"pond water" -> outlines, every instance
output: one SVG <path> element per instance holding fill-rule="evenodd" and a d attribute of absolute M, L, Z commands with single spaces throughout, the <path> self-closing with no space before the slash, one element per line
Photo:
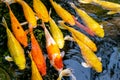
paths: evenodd
<path fill-rule="evenodd" d="M 86 68 L 81 65 L 81 62 L 84 62 L 84 60 L 82 57 L 80 50 L 78 46 L 75 42 L 70 41 L 66 41 L 65 44 L 64 48 L 60 51 L 65 51 L 65 55 L 63 59 L 64 65 L 65 65 L 64 68 L 70 68 L 73 70 L 73 74 L 74 74 L 77 80 L 120 80 L 120 38 L 120 14 L 109 15 L 105 14 L 107 13 L 107 10 L 104 9 L 99 6 L 90 4 L 79 4 L 77 1 L 71 0 L 70 1 L 74 2 L 77 6 L 83 9 L 92 17 L 98 22 L 103 25 L 103 27 L 105 31 L 105 37 L 103 38 L 96 37 L 92 37 L 87 34 L 83 31 L 79 29 L 75 26 L 73 27 L 84 33 L 95 42 L 98 48 L 96 55 L 99 57 L 101 57 L 101 61 L 103 66 L 103 71 L 100 73 L 98 73 L 91 68 Z M 6 45 L 7 39 L 5 30 L 1 24 L 0 26 L 0 80 L 30 80 L 31 72 L 30 64 L 30 60 L 27 55 L 27 52 L 26 55 L 26 61 L 27 59 L 26 69 L 22 71 L 18 70 L 17 66 L 13 63 L 15 62 L 9 62 L 4 59 L 6 55 L 9 55 L 9 52 Z M 56 80 L 59 74 L 58 73 L 50 64 L 48 58 L 46 59 L 47 65 L 47 75 L 42 78 L 45 80 Z M 0 24 L 3 15 L 6 19 L 8 23 L 9 26 L 10 24 L 8 13 L 8 10 L 4 3 L 0 3 Z M 68 3 L 68 0 L 55 0 L 60 4 L 66 9 L 77 17 L 78 17 L 79 21 L 82 22 L 80 18 L 78 16 L 70 6 Z M 18 15 L 17 9 L 14 7 L 17 6 L 17 8 L 22 8 L 19 6 L 16 5 L 18 4 L 12 4 L 11 6 L 20 21 L 23 22 L 25 18 L 21 17 L 23 18 L 19 17 L 24 15 Z M 34 32 L 37 38 L 37 39 L 42 38 L 39 36 L 44 35 L 42 31 L 36 29 Z M 42 0 L 48 8 L 48 10 L 51 6 L 47 0 Z M 53 18 L 55 16 L 57 21 L 59 19 L 53 9 L 53 15 L 52 13 Z M 44 44 L 44 41 L 41 43 L 43 48 L 44 53 L 46 52 Z M 71 80 L 71 77 L 63 77 L 63 80 Z M 69 34 L 70 34 L 68 31 L 64 30 L 62 30 L 64 34 L 64 35 Z M 118 0 L 107 0 L 110 1 L 120 3 L 120 1 Z M 24 1 L 28 2 L 31 6 L 32 2 L 33 1 L 26 0 Z M 27 51 L 28 47 L 24 50 Z M 40 35 L 37 34 L 41 32 L 41 35 L 39 34 Z M 38 41 L 41 42 L 41 41 L 42 40 Z"/>

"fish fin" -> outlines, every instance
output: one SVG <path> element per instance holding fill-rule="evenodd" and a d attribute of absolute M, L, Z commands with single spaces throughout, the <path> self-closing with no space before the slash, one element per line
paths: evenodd
<path fill-rule="evenodd" d="M 77 0 L 81 3 L 88 4 L 92 2 L 92 0 Z"/>
<path fill-rule="evenodd" d="M 0 0 L 5 3 L 7 2 L 9 4 L 16 3 L 16 1 L 14 0 Z"/>
<path fill-rule="evenodd" d="M 64 37 L 64 40 L 73 41 L 75 40 L 71 37 L 72 36 L 67 35 Z"/>
<path fill-rule="evenodd" d="M 100 57 L 97 58 L 101 61 L 103 59 Z"/>
<path fill-rule="evenodd" d="M 100 27 L 103 28 L 103 25 L 101 23 Z"/>
<path fill-rule="evenodd" d="M 68 30 L 64 27 L 59 25 L 58 27 L 61 29 Z M 58 23 L 60 24 L 61 23 L 65 23 L 65 21 L 59 20 Z"/>
<path fill-rule="evenodd" d="M 59 25 L 58 27 L 61 29 L 66 30 L 68 30 L 64 27 Z"/>
<path fill-rule="evenodd" d="M 108 15 L 110 15 L 118 13 L 117 11 L 111 11 L 107 12 Z"/>
<path fill-rule="evenodd" d="M 72 70 L 73 69 L 68 68 L 66 69 L 65 69 L 61 71 L 60 70 L 59 78 L 58 76 L 57 80 L 62 80 L 60 79 L 64 76 L 71 76 L 72 78 L 72 80 L 76 80 L 76 77 L 73 75 Z"/>
<path fill-rule="evenodd" d="M 9 62 L 13 61 L 13 58 L 9 56 L 5 56 L 5 60 L 9 61 Z"/>
<path fill-rule="evenodd" d="M 86 68 L 92 67 L 90 65 L 84 62 L 82 62 L 81 65 Z"/>
<path fill-rule="evenodd" d="M 61 54 L 62 57 L 64 57 L 65 53 L 65 51 L 62 51 Z"/>

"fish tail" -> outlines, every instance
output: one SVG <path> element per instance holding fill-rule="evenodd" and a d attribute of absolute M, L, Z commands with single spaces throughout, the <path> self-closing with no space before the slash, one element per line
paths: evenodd
<path fill-rule="evenodd" d="M 2 23 L 1 23 L 7 30 L 8 26 L 7 23 L 4 17 L 2 19 Z"/>
<path fill-rule="evenodd" d="M 75 18 L 73 15 L 73 17 L 77 26 L 87 32 L 89 35 L 94 36 L 95 36 L 94 32 L 92 30 L 78 22 Z"/>
<path fill-rule="evenodd" d="M 71 7 L 75 9 L 76 7 L 74 3 L 70 2 L 68 3 L 72 6 Z"/>
<path fill-rule="evenodd" d="M 68 68 L 66 69 L 65 69 L 61 71 L 60 70 L 59 78 L 58 76 L 57 80 L 61 80 L 63 76 L 71 76 L 72 78 L 72 80 L 76 80 L 76 77 L 73 75 L 72 70 L 73 69 Z"/>

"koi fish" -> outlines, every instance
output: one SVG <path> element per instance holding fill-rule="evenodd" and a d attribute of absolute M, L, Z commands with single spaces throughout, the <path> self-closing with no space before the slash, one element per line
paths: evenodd
<path fill-rule="evenodd" d="M 84 22 L 86 26 L 90 28 L 96 35 L 100 37 L 104 37 L 104 29 L 93 19 L 84 11 L 80 9 L 79 9 L 72 3 L 70 3 L 71 5 L 75 10 Z"/>
<path fill-rule="evenodd" d="M 29 24 L 33 26 L 35 29 L 37 26 L 37 21 L 35 15 L 35 14 L 31 8 L 25 1 L 21 0 L 14 0 L 17 2 L 21 5 L 23 9 L 24 15 Z"/>
<path fill-rule="evenodd" d="M 23 48 L 22 48 L 20 44 L 16 39 L 12 33 L 9 29 L 7 25 L 6 21 L 3 17 L 2 21 L 3 23 L 2 22 L 3 25 L 6 29 L 7 37 L 8 39 L 7 44 L 10 54 L 13 59 L 15 63 L 19 68 L 21 70 L 25 69 L 26 61 Z"/>
<path fill-rule="evenodd" d="M 31 46 L 32 44 L 31 54 L 36 65 L 38 69 L 42 75 L 42 76 L 46 75 L 46 63 L 44 57 L 42 53 L 42 51 L 36 39 L 35 38 L 34 34 L 33 33 L 33 27 L 30 26 L 29 29 L 31 37 Z"/>
<path fill-rule="evenodd" d="M 8 3 L 6 3 L 7 7 L 8 5 L 9 11 L 11 22 L 12 29 L 13 33 L 18 41 L 25 47 L 27 47 L 28 43 L 27 42 L 27 36 L 25 32 L 17 19 L 14 15 Z"/>
<path fill-rule="evenodd" d="M 43 22 L 48 22 L 49 18 L 48 12 L 46 7 L 45 6 L 42 2 L 43 1 L 37 0 L 33 0 L 33 7 L 35 11 L 37 16 L 41 19 L 42 19 Z"/>
<path fill-rule="evenodd" d="M 67 31 L 69 31 L 75 35 L 77 39 L 84 43 L 85 44 L 93 51 L 97 51 L 97 48 L 95 43 L 82 33 L 72 28 L 67 26 L 68 25 L 63 24 L 65 23 L 61 21 L 59 21 L 59 24 L 67 29 L 69 30 Z"/>
<path fill-rule="evenodd" d="M 73 80 L 75 80 L 74 77 L 75 78 L 70 69 L 64 69 L 63 71 L 63 67 L 62 54 L 61 56 L 59 48 L 54 40 L 50 34 L 45 26 L 44 22 L 43 24 L 42 22 L 42 26 L 43 28 L 45 33 L 46 43 L 46 47 L 48 55 L 48 56 L 50 60 L 51 65 L 60 73 L 58 79 L 56 80 L 61 80 L 62 76 L 72 76 L 73 77 Z"/>
<path fill-rule="evenodd" d="M 68 23 L 72 26 L 73 26 L 77 23 L 79 22 L 76 20 L 74 20 L 73 16 L 66 10 L 63 8 L 58 4 L 52 0 L 50 0 L 50 1 L 56 12 L 63 20 L 64 21 Z M 88 29 L 87 29 L 84 27 L 78 24 L 76 25 L 81 28 L 87 32 L 88 34 L 93 35 L 92 31 L 91 31 Z"/>
<path fill-rule="evenodd" d="M 61 56 L 59 48 L 54 40 L 48 31 L 43 22 L 42 25 L 42 26 L 44 29 L 46 41 L 46 47 L 50 61 L 52 65 L 53 65 L 56 70 L 61 71 L 63 68 L 62 56 Z"/>
<path fill-rule="evenodd" d="M 49 19 L 50 29 L 50 30 L 55 41 L 60 49 L 62 49 L 64 46 L 65 40 L 64 42 L 63 34 L 59 28 L 58 27 L 54 20 L 50 17 Z"/>
<path fill-rule="evenodd" d="M 40 74 L 36 65 L 31 55 L 31 53 L 29 53 L 29 56 L 31 60 L 31 65 L 32 71 L 31 80 L 43 80 L 41 75 Z"/>
<path fill-rule="evenodd" d="M 97 4 L 101 6 L 105 9 L 110 10 L 107 14 L 111 14 L 120 13 L 120 4 L 107 1 L 99 0 L 79 0 L 79 2 L 84 3 L 93 3 Z"/>
<path fill-rule="evenodd" d="M 68 23 L 72 26 L 75 25 L 75 22 L 72 16 L 68 11 L 63 8 L 58 4 L 52 0 L 50 0 L 51 3 L 56 12 L 64 21 Z"/>
<path fill-rule="evenodd" d="M 83 57 L 87 64 L 97 71 L 98 72 L 102 72 L 102 64 L 98 58 L 93 51 L 82 42 L 79 40 L 77 38 L 73 33 L 72 35 L 73 37 L 76 42 L 79 46 L 81 50 L 81 53 Z"/>

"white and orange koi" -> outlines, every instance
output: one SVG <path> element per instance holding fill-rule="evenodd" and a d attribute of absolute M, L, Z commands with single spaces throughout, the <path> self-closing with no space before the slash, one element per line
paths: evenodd
<path fill-rule="evenodd" d="M 63 65 L 64 67 L 62 57 L 63 57 L 61 53 L 60 55 L 60 50 L 56 43 L 50 34 L 45 26 L 44 22 L 43 24 L 42 22 L 42 26 L 44 29 L 46 41 L 46 47 L 48 55 L 48 56 L 50 60 L 51 65 L 60 73 L 58 79 L 56 80 L 61 80 L 62 76 L 72 76 L 73 80 L 76 80 L 70 69 L 64 69 L 63 71 Z"/>
<path fill-rule="evenodd" d="M 59 21 L 59 24 L 67 29 L 69 30 L 67 31 L 69 31 L 75 35 L 77 39 L 84 43 L 86 45 L 93 51 L 97 51 L 97 48 L 95 43 L 90 39 L 82 33 L 78 31 L 73 28 L 69 27 L 66 25 L 65 25 L 63 21 Z"/>
<path fill-rule="evenodd" d="M 77 38 L 73 33 L 72 35 L 73 37 L 76 42 L 79 46 L 81 50 L 81 53 L 83 57 L 87 64 L 88 65 L 94 69 L 98 72 L 102 72 L 102 64 L 99 59 L 91 49 L 82 42 L 79 40 Z"/>
<path fill-rule="evenodd" d="M 111 14 L 120 13 L 120 4 L 112 2 L 100 0 L 79 0 L 79 2 L 84 3 L 93 3 L 94 5 L 94 3 L 98 5 L 99 5 L 105 9 L 110 10 L 107 14 Z"/>
<path fill-rule="evenodd" d="M 75 10 L 81 18 L 87 27 L 89 27 L 96 35 L 100 37 L 104 37 L 104 31 L 103 27 L 100 26 L 102 25 L 100 25 L 92 18 L 84 11 L 80 9 L 79 9 L 72 3 L 70 3 L 71 5 Z"/>

